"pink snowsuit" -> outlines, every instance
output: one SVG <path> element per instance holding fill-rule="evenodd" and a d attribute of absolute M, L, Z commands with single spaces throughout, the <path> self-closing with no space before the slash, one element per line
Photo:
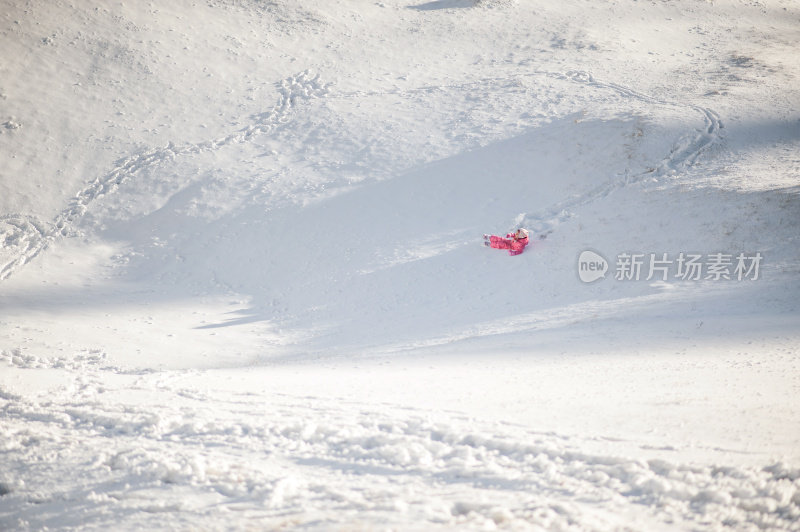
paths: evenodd
<path fill-rule="evenodd" d="M 500 249 L 509 249 L 509 255 L 517 255 L 521 254 L 526 246 L 528 245 L 529 241 L 528 237 L 517 239 L 514 238 L 514 233 L 508 233 L 505 238 L 494 235 L 490 236 L 489 240 L 491 248 Z"/>

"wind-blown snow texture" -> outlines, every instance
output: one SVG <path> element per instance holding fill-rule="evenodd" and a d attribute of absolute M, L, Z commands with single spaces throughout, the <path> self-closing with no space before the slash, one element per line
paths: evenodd
<path fill-rule="evenodd" d="M 63 4 L 7 1 L 0 18 L 0 530 L 246 529 L 800 530 L 800 248 L 800 65 L 797 61 L 800 6 L 794 1 L 636 2 L 475 0 L 303 2 L 240 0 Z M 529 227 L 532 242 L 518 258 L 484 248 L 481 235 Z M 606 277 L 582 283 L 577 258 L 588 249 L 606 261 Z M 696 281 L 680 269 L 692 255 L 706 268 Z M 642 258 L 641 272 L 625 269 L 624 257 Z"/>

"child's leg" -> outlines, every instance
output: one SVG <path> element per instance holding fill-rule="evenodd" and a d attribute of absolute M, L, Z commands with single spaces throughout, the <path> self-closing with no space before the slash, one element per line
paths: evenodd
<path fill-rule="evenodd" d="M 490 237 L 490 247 L 497 249 L 511 249 L 511 240 L 507 239 L 494 235 Z"/>

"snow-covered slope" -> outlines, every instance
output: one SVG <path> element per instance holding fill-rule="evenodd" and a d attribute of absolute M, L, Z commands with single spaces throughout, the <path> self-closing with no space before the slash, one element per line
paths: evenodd
<path fill-rule="evenodd" d="M 484 0 L 293 2 L 230 1 L 67 5 L 9 1 L 0 17 L 0 429 L 0 528 L 7 529 L 308 529 L 445 528 L 576 529 L 792 529 L 800 516 L 800 401 L 798 287 L 800 275 L 800 66 L 796 59 L 800 6 L 793 2 L 558 2 Z M 523 256 L 483 248 L 481 234 L 506 232 L 524 225 L 534 237 Z M 584 250 L 607 272 L 591 282 L 579 274 Z"/>

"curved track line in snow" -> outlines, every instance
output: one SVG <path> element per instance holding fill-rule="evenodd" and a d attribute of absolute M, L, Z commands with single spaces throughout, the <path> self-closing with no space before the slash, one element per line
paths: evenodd
<path fill-rule="evenodd" d="M 112 171 L 96 179 L 74 196 L 65 210 L 58 214 L 49 225 L 22 215 L 10 215 L 0 218 L 0 251 L 10 250 L 13 258 L 0 257 L 5 263 L 0 265 L 0 281 L 4 280 L 47 248 L 56 240 L 70 235 L 72 226 L 82 218 L 93 201 L 102 196 L 113 192 L 123 183 L 144 169 L 153 167 L 181 156 L 204 153 L 232 144 L 247 142 L 257 135 L 269 133 L 279 125 L 287 123 L 290 113 L 298 101 L 324 96 L 330 87 L 308 70 L 280 81 L 278 101 L 269 111 L 254 116 L 256 122 L 226 136 L 196 144 L 177 146 L 171 143 L 166 147 L 150 149 L 122 159 Z"/>
<path fill-rule="evenodd" d="M 605 182 L 579 195 L 570 198 L 553 206 L 545 212 L 531 215 L 524 213 L 517 217 L 514 227 L 528 227 L 544 236 L 550 233 L 555 227 L 573 216 L 570 210 L 591 203 L 596 200 L 606 197 L 616 190 L 641 181 L 649 177 L 657 177 L 673 174 L 694 164 L 701 154 L 718 140 L 722 123 L 718 114 L 713 110 L 692 104 L 682 104 L 658 99 L 641 93 L 619 84 L 597 80 L 590 73 L 579 71 L 570 71 L 565 74 L 549 72 L 543 73 L 548 76 L 584 84 L 597 88 L 612 90 L 625 97 L 660 106 L 684 108 L 699 113 L 705 122 L 703 127 L 680 137 L 675 143 L 667 156 L 655 167 L 640 173 Z"/>
<path fill-rule="evenodd" d="M 624 96 L 657 105 L 687 108 L 698 112 L 703 118 L 705 124 L 703 128 L 683 136 L 677 141 L 670 153 L 656 168 L 632 178 L 626 182 L 634 182 L 639 178 L 652 174 L 661 175 L 682 169 L 695 163 L 699 156 L 719 138 L 719 131 L 723 126 L 718 114 L 711 109 L 691 104 L 681 104 L 655 98 L 618 84 L 596 80 L 590 73 L 578 71 L 569 71 L 565 77 L 573 81 L 587 84 L 595 87 L 611 89 Z"/>
<path fill-rule="evenodd" d="M 557 72 L 549 71 L 536 71 L 513 78 L 497 77 L 486 77 L 473 81 L 462 83 L 423 86 L 408 90 L 396 89 L 381 91 L 357 91 L 344 96 L 400 95 L 410 93 L 425 93 L 455 89 L 468 91 L 491 84 L 500 84 L 506 87 L 519 85 L 518 78 L 546 77 L 615 92 L 626 98 L 657 106 L 681 109 L 700 114 L 704 125 L 679 137 L 659 164 L 640 173 L 610 180 L 552 206 L 546 210 L 535 214 L 523 213 L 516 217 L 510 229 L 525 227 L 532 229 L 544 239 L 555 227 L 573 216 L 571 210 L 607 196 L 615 190 L 644 180 L 649 177 L 658 177 L 676 173 L 694 164 L 705 151 L 718 140 L 722 124 L 719 115 L 711 109 L 688 103 L 673 102 L 653 97 L 616 83 L 598 80 L 588 72 L 580 71 Z M 460 245 L 467 246 L 475 242 L 466 234 Z"/>

